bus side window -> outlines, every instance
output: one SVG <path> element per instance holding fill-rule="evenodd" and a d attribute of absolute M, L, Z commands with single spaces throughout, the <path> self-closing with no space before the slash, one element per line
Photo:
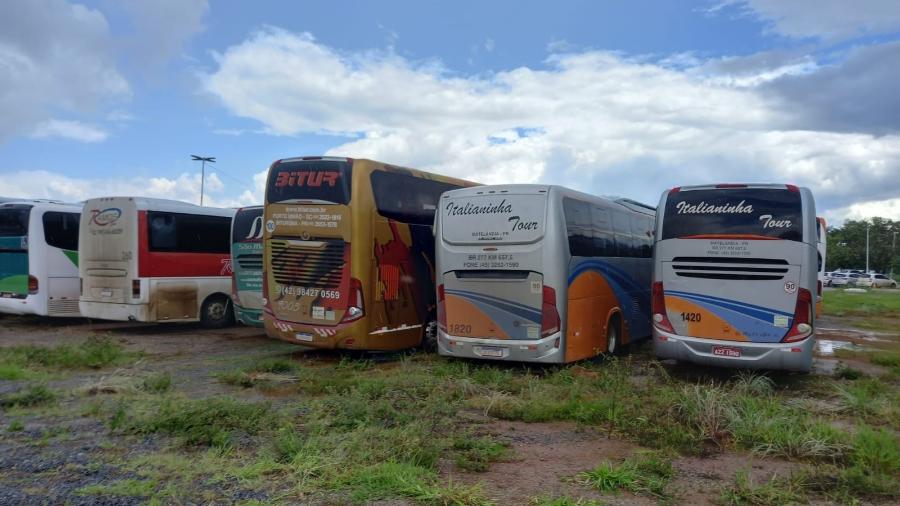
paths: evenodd
<path fill-rule="evenodd" d="M 591 216 L 593 243 L 593 256 L 610 257 L 616 256 L 616 244 L 612 224 L 608 210 L 594 206 L 591 209 Z"/>
<path fill-rule="evenodd" d="M 42 218 L 44 229 L 45 242 L 50 246 L 66 250 L 77 251 L 78 247 L 79 222 L 80 218 L 78 214 L 73 213 L 55 212 L 51 211 L 45 213 Z"/>
<path fill-rule="evenodd" d="M 386 218 L 409 224 L 428 225 L 433 225 L 435 213 L 440 195 L 444 192 L 459 188 L 458 186 L 404 174 L 384 171 L 376 171 L 371 174 L 370 179 L 378 214 Z"/>
<path fill-rule="evenodd" d="M 617 250 L 617 256 L 622 257 L 632 257 L 637 256 L 637 249 L 632 236 L 630 220 L 628 215 L 624 213 L 614 211 L 612 214 L 616 240 Z"/>
<path fill-rule="evenodd" d="M 651 220 L 642 216 L 632 216 L 631 219 L 632 230 L 631 228 L 635 249 L 635 256 L 645 258 L 651 258 L 652 241 L 651 236 L 652 224 Z"/>
<path fill-rule="evenodd" d="M 589 257 L 594 255 L 593 239 L 591 233 L 591 211 L 588 203 L 568 198 L 563 198 L 563 205 L 567 231 L 570 255 L 575 256 Z"/>
<path fill-rule="evenodd" d="M 175 216 L 169 213 L 150 212 L 148 217 L 149 225 L 149 245 L 151 251 L 167 251 L 174 250 L 177 244 L 175 229 Z"/>

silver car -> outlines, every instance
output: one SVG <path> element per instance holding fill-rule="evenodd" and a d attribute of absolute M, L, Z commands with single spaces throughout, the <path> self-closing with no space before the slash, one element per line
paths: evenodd
<path fill-rule="evenodd" d="M 897 288 L 898 285 L 896 281 L 882 274 L 870 274 L 866 276 L 860 277 L 857 282 L 858 286 L 864 286 L 874 288 Z"/>

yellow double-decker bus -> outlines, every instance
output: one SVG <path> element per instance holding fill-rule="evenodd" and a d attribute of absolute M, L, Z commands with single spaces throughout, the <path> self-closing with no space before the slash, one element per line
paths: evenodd
<path fill-rule="evenodd" d="M 380 351 L 410 348 L 434 339 L 436 316 L 433 225 L 436 207 L 442 192 L 474 185 L 469 182 L 369 160 L 332 157 L 303 157 L 278 160 L 270 166 L 266 188 L 264 216 L 264 326 L 269 337 L 319 348 L 339 348 Z"/>

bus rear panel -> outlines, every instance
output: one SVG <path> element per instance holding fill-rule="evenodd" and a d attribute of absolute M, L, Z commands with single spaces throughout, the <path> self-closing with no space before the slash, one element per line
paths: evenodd
<path fill-rule="evenodd" d="M 811 193 L 806 189 L 783 185 L 721 185 L 683 188 L 664 193 L 661 201 L 655 255 L 653 294 L 654 344 L 657 356 L 714 365 L 808 371 L 811 367 L 814 311 L 818 272 L 815 209 Z"/>
<path fill-rule="evenodd" d="M 254 206 L 239 209 L 236 213 L 233 221 L 231 247 L 233 276 L 232 281 L 232 296 L 236 320 L 246 325 L 258 327 L 262 327 L 262 284 L 263 245 L 262 238 L 264 229 L 263 220 L 263 206 Z"/>

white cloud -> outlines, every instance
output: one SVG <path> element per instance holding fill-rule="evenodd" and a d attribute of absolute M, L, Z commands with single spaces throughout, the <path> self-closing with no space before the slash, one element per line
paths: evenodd
<path fill-rule="evenodd" d="M 894 219 L 900 218 L 900 198 L 892 198 L 890 199 L 861 202 L 842 208 L 831 210 L 824 214 L 828 223 L 832 223 L 832 219 L 838 224 L 847 219 L 856 220 L 860 220 L 875 217 L 888 217 Z"/>
<path fill-rule="evenodd" d="M 494 74 L 467 77 L 449 73 L 436 64 L 418 65 L 389 52 L 342 53 L 318 43 L 312 36 L 271 29 L 256 34 L 217 57 L 219 68 L 205 79 L 205 87 L 234 114 L 259 121 L 273 135 L 292 135 L 322 131 L 355 134 L 354 138 L 327 153 L 372 158 L 490 183 L 537 181 L 559 183 L 600 194 L 622 194 L 655 203 L 661 190 L 672 185 L 719 181 L 785 181 L 813 187 L 821 209 L 839 209 L 858 202 L 900 194 L 900 136 L 796 130 L 797 113 L 758 86 L 786 74 L 817 71 L 813 62 L 787 58 L 782 70 L 730 73 L 701 63 L 691 68 L 683 57 L 676 66 L 628 58 L 616 53 L 592 51 L 551 56 L 543 70 L 522 67 Z"/>
<path fill-rule="evenodd" d="M 140 55 L 139 60 L 142 68 L 158 68 L 178 55 L 184 45 L 191 37 L 204 29 L 203 20 L 209 9 L 208 0 L 125 0 L 116 5 L 125 9 L 130 16 L 134 29 L 131 40 L 134 51 Z"/>
<path fill-rule="evenodd" d="M 37 125 L 31 134 L 31 138 L 41 139 L 52 138 L 56 137 L 90 143 L 102 142 L 107 138 L 108 134 L 103 130 L 93 125 L 83 123 L 78 121 L 52 119 L 41 122 Z"/>
<path fill-rule="evenodd" d="M 767 23 L 770 31 L 782 35 L 795 38 L 814 38 L 832 41 L 893 32 L 900 30 L 900 9 L 896 0 L 726 0 L 714 6 L 711 10 L 717 12 L 728 6 L 735 6 Z"/>
<path fill-rule="evenodd" d="M 49 198 L 75 202 L 95 197 L 120 195 L 156 197 L 178 200 L 198 204 L 200 194 L 200 174 L 183 173 L 174 178 L 162 177 L 105 178 L 77 178 L 50 171 L 37 170 L 0 173 L 0 195 L 27 198 Z M 237 198 L 231 198 L 224 195 L 225 185 L 214 171 L 206 175 L 206 184 L 204 194 L 204 205 L 223 207 L 235 207 L 261 203 L 262 199 L 254 199 L 252 194 L 243 195 Z"/>
<path fill-rule="evenodd" d="M 129 84 L 116 69 L 111 52 L 112 43 L 106 18 L 99 11 L 61 0 L 15 0 L 4 3 L 0 24 L 0 112 L 0 141 L 14 134 L 27 134 L 41 121 L 51 118 L 53 110 L 63 110 L 75 113 L 89 113 L 101 105 L 126 99 L 130 96 Z"/>

